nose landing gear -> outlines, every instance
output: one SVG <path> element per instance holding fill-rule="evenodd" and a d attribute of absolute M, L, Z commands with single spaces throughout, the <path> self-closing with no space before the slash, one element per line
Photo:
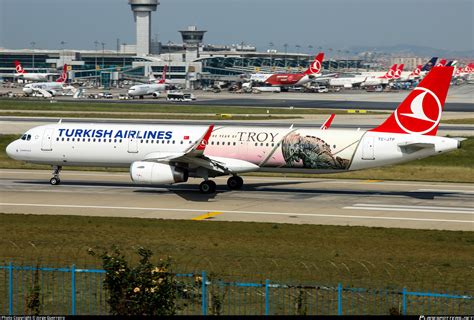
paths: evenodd
<path fill-rule="evenodd" d="M 50 184 L 52 185 L 56 185 L 60 184 L 61 180 L 60 182 L 59 174 L 62 168 L 61 166 L 53 166 L 53 176 L 50 180 Z"/>

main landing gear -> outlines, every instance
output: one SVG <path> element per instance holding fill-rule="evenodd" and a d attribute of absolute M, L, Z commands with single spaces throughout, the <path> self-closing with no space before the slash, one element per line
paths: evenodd
<path fill-rule="evenodd" d="M 239 190 L 242 188 L 243 184 L 243 180 L 241 177 L 237 176 L 232 176 L 227 180 L 227 184 L 230 190 Z"/>
<path fill-rule="evenodd" d="M 216 184 L 214 181 L 210 180 L 205 180 L 199 185 L 199 189 L 201 193 L 208 194 L 215 193 L 216 191 Z M 228 188 L 231 190 L 239 190 L 242 188 L 243 184 L 243 180 L 241 177 L 237 176 L 231 176 L 227 181 Z"/>
<path fill-rule="evenodd" d="M 215 193 L 216 189 L 216 184 L 214 181 L 210 180 L 204 180 L 199 186 L 199 188 L 200 192 L 206 194 Z"/>
<path fill-rule="evenodd" d="M 50 180 L 50 184 L 53 185 L 59 185 L 61 181 L 60 182 L 59 174 L 62 168 L 61 166 L 53 166 L 53 176 Z"/>

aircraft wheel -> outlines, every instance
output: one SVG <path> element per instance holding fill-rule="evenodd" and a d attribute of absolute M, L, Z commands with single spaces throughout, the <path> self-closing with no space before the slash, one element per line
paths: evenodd
<path fill-rule="evenodd" d="M 59 185 L 60 183 L 60 179 L 55 177 L 54 177 L 50 179 L 50 184 L 53 185 Z"/>
<path fill-rule="evenodd" d="M 227 184 L 230 190 L 238 190 L 242 188 L 243 184 L 243 180 L 241 177 L 237 176 L 232 176 L 227 180 Z"/>
<path fill-rule="evenodd" d="M 211 180 L 207 180 L 202 182 L 199 187 L 201 193 L 208 194 L 214 193 L 216 190 L 216 184 L 215 182 Z"/>

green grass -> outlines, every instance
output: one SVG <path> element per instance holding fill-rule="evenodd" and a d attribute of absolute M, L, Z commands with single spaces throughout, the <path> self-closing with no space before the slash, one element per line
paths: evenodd
<path fill-rule="evenodd" d="M 424 181 L 455 182 L 474 183 L 474 168 L 473 164 L 474 154 L 474 138 L 472 137 L 462 142 L 462 148 L 448 153 L 399 165 L 338 174 L 318 175 L 318 177 L 335 178 L 373 179 L 392 180 L 415 180 Z M 39 169 L 50 169 L 50 166 L 31 164 L 11 159 L 6 155 L 5 150 L 6 146 L 12 141 L 18 138 L 18 135 L 0 135 L 0 168 Z M 79 167 L 67 167 L 67 170 L 85 170 L 126 171 L 128 169 Z M 286 174 L 287 176 L 298 177 L 315 177 L 315 175 L 301 174 Z M 281 174 L 259 173 L 257 175 L 277 175 L 281 176 Z"/>
<path fill-rule="evenodd" d="M 203 270 L 236 280 L 254 280 L 293 281 L 332 284 L 342 281 L 345 285 L 362 286 L 376 288 L 399 288 L 406 287 L 419 290 L 464 291 L 474 288 L 473 264 L 474 232 L 462 232 L 356 227 L 259 223 L 118 218 L 8 214 L 0 214 L 0 259 L 5 263 L 11 259 L 18 263 L 33 264 L 37 263 L 60 266 L 74 263 L 79 267 L 100 266 L 99 261 L 88 255 L 87 248 L 108 248 L 117 244 L 129 254 L 140 245 L 152 249 L 158 257 L 171 256 L 177 271 L 199 271 Z"/>
<path fill-rule="evenodd" d="M 462 119 L 450 119 L 440 121 L 443 123 L 450 124 L 474 124 L 474 118 L 466 118 Z"/>
<path fill-rule="evenodd" d="M 183 114 L 179 116 L 175 114 L 162 114 L 158 113 L 154 114 L 126 113 L 119 114 L 113 113 L 68 113 L 54 112 L 42 113 L 33 111 L 25 112 L 19 112 L 11 111 L 5 112 L 0 111 L 0 116 L 10 116 L 33 117 L 42 117 L 65 118 L 86 118 L 109 119 L 175 119 L 179 118 L 179 120 L 220 120 L 218 121 L 227 120 L 265 120 L 288 119 L 302 118 L 298 116 L 272 115 L 233 115 L 229 117 L 218 115 Z"/>
<path fill-rule="evenodd" d="M 272 114 L 288 114 L 292 115 L 309 114 L 347 114 L 346 110 L 317 109 L 316 104 L 314 108 L 302 108 L 298 109 L 280 108 L 219 106 L 195 105 L 186 105 L 160 104 L 159 102 L 155 104 L 121 103 L 104 103 L 84 102 L 85 103 L 57 101 L 56 103 L 35 100 L 27 101 L 22 100 L 20 101 L 5 99 L 0 99 L 0 110 L 7 111 L 31 110 L 52 111 L 83 111 L 106 112 L 129 112 L 138 113 L 142 112 L 153 113 L 175 113 L 216 114 L 267 114 L 267 110 Z M 380 112 L 373 112 L 369 111 L 365 114 L 380 114 Z"/>

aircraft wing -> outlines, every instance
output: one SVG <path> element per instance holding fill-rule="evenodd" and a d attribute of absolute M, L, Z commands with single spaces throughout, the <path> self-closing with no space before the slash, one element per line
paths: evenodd
<path fill-rule="evenodd" d="M 231 174 L 239 172 L 253 171 L 259 168 L 257 165 L 246 161 L 230 158 L 206 156 L 204 154 L 205 149 L 214 128 L 214 125 L 210 125 L 209 127 L 202 137 L 193 145 L 188 148 L 185 152 L 177 153 L 171 153 L 155 152 L 147 155 L 144 160 L 147 161 L 153 161 L 163 163 L 170 163 L 170 162 L 190 165 L 196 167 L 200 167 L 223 174 Z"/>

